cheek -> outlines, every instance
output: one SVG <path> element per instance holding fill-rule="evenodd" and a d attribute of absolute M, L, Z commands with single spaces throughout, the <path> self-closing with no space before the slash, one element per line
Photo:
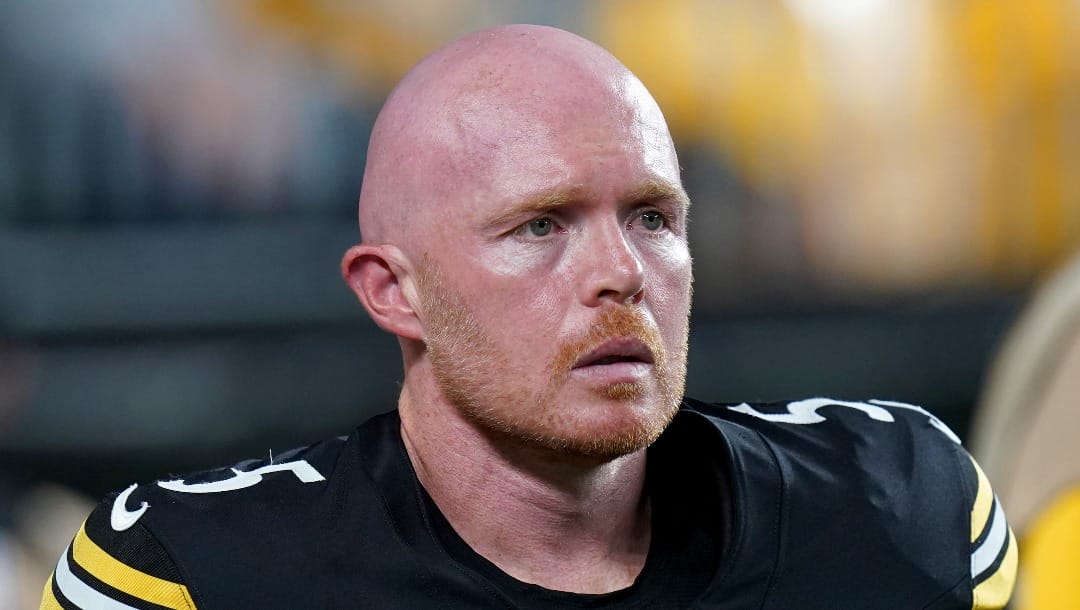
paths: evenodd
<path fill-rule="evenodd" d="M 562 243 L 554 240 L 546 242 L 528 243 L 518 242 L 508 239 L 487 247 L 477 254 L 472 261 L 473 268 L 491 277 L 495 280 L 516 281 L 542 277 L 559 263 L 563 253 Z"/>
<path fill-rule="evenodd" d="M 681 322 L 680 328 L 685 326 L 691 303 L 692 272 L 690 255 L 686 247 L 669 249 L 664 257 L 659 257 L 651 267 L 653 272 L 645 292 L 650 295 L 655 309 L 655 315 L 665 318 L 661 321 L 668 328 L 673 328 L 671 325 Z"/>
<path fill-rule="evenodd" d="M 473 259 L 471 271 L 477 279 L 476 294 L 485 295 L 485 301 L 512 317 L 533 321 L 552 321 L 558 319 L 561 309 L 561 297 L 570 291 L 572 269 L 565 269 L 566 261 L 560 244 L 551 242 L 539 244 L 506 243 L 494 245 Z"/>
<path fill-rule="evenodd" d="M 524 355 L 545 353 L 552 345 L 565 314 L 565 305 L 560 297 L 569 287 L 567 279 L 561 274 L 553 273 L 542 265 L 533 266 L 516 258 L 494 258 L 475 263 L 470 272 L 464 288 L 472 295 L 470 308 L 493 341 L 503 349 Z"/>

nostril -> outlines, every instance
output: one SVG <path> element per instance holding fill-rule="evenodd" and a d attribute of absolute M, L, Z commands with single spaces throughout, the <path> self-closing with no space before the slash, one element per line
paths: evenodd
<path fill-rule="evenodd" d="M 603 289 L 597 295 L 597 301 L 601 302 L 610 300 L 622 304 L 637 304 L 641 302 L 643 298 L 643 290 L 639 290 L 629 295 L 624 291 L 612 289 Z"/>

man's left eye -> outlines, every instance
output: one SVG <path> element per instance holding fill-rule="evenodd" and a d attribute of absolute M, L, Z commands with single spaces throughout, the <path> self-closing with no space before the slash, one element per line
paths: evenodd
<path fill-rule="evenodd" d="M 657 211 L 646 211 L 640 217 L 642 226 L 650 231 L 657 231 L 663 228 L 666 225 L 664 215 Z"/>

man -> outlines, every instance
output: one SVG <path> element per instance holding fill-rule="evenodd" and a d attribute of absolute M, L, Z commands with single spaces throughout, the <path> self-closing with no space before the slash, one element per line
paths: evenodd
<path fill-rule="evenodd" d="M 462 38 L 425 59 L 396 87 L 375 123 L 359 202 L 363 242 L 345 253 L 341 271 L 376 324 L 399 337 L 405 374 L 397 411 L 370 420 L 350 436 L 193 477 L 131 487 L 106 501 L 89 517 L 45 588 L 43 607 L 545 607 L 960 608 L 1001 606 L 1008 597 L 1016 558 L 1012 538 L 987 484 L 946 427 L 920 409 L 896 403 L 848 403 L 816 399 L 781 405 L 722 407 L 683 398 L 692 271 L 686 236 L 688 201 L 664 117 L 642 84 L 612 56 L 586 40 L 552 28 L 505 25 Z"/>

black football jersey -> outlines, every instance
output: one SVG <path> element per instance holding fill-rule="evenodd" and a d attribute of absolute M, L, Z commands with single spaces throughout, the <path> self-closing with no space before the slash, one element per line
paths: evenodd
<path fill-rule="evenodd" d="M 416 478 L 403 445 L 396 411 L 373 418 L 351 434 L 281 454 L 187 477 L 134 485 L 105 499 L 85 521 L 45 586 L 41 608 L 318 608 L 683 607 L 739 609 L 935 609 L 1003 607 L 1010 595 L 1016 570 L 1016 543 L 987 481 L 947 426 L 917 406 L 884 401 L 854 402 L 814 398 L 789 403 L 717 405 L 687 399 L 672 424 L 649 450 L 648 488 L 654 503 L 653 540 L 645 567 L 632 588 L 606 595 L 579 595 L 550 591 L 514 580 L 478 556 L 457 538 Z"/>

